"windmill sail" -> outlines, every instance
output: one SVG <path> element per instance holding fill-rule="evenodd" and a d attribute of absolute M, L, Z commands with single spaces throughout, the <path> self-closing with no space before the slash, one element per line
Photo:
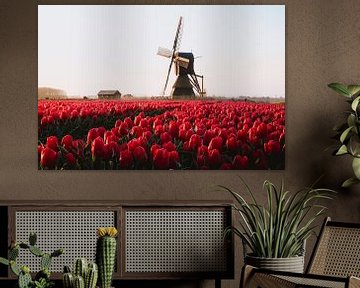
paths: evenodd
<path fill-rule="evenodd" d="M 171 58 L 172 56 L 172 51 L 169 49 L 161 47 L 159 47 L 158 50 L 157 55 L 159 55 L 167 58 Z"/>
<path fill-rule="evenodd" d="M 180 15 L 180 17 L 176 33 L 173 45 L 172 53 L 169 67 L 165 83 L 163 91 L 163 95 L 165 95 L 165 93 L 168 83 L 169 77 L 171 70 L 172 65 L 174 56 L 175 56 L 175 52 L 179 49 L 181 38 L 183 26 L 183 19 Z"/>

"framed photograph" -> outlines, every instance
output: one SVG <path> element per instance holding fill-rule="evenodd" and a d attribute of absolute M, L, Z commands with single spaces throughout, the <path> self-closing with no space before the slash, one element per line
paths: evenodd
<path fill-rule="evenodd" d="M 276 170 L 285 168 L 285 5 L 38 5 L 38 168 L 42 170 L 209 170 Z"/>

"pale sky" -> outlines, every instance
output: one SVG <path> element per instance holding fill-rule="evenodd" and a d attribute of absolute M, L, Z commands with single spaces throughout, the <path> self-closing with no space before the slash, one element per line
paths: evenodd
<path fill-rule="evenodd" d="M 38 86 L 58 88 L 66 91 L 68 95 L 79 96 L 96 95 L 99 90 L 108 90 L 117 89 L 123 94 L 129 94 L 146 96 L 161 95 L 163 89 L 170 59 L 156 55 L 158 47 L 172 48 L 179 17 L 183 15 L 184 23 L 180 52 L 193 52 L 195 57 L 194 69 L 197 74 L 204 75 L 204 87 L 209 95 L 234 97 L 239 96 L 258 96 L 285 97 L 285 5 L 90 5 L 38 5 Z M 171 88 L 175 80 L 175 74 L 172 70 L 166 94 L 170 94 Z"/>

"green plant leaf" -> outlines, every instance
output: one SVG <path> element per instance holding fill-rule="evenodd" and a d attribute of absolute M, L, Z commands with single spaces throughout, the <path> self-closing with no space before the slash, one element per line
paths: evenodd
<path fill-rule="evenodd" d="M 356 177 L 356 178 L 360 180 L 360 158 L 355 157 L 353 160 L 352 165 L 353 170 Z"/>
<path fill-rule="evenodd" d="M 358 184 L 360 183 L 360 180 L 354 177 L 352 177 L 343 182 L 342 186 L 343 188 L 347 188 L 353 185 Z"/>
<path fill-rule="evenodd" d="M 348 153 L 348 150 L 346 145 L 342 145 L 338 150 L 336 153 L 336 155 L 343 155 Z"/>
<path fill-rule="evenodd" d="M 341 134 L 340 139 L 341 143 L 345 143 L 344 142 L 346 139 L 350 131 L 352 130 L 353 126 L 352 126 L 350 127 L 349 127 Z"/>
<path fill-rule="evenodd" d="M 351 136 L 348 144 L 347 147 L 348 150 L 352 156 L 356 157 L 360 156 L 360 139 L 358 135 L 356 134 L 355 134 Z"/>
<path fill-rule="evenodd" d="M 352 113 L 350 113 L 347 119 L 347 123 L 349 127 L 351 126 L 355 126 L 356 122 L 356 116 Z"/>
<path fill-rule="evenodd" d="M 357 111 L 356 110 L 359 104 L 360 98 L 360 96 L 356 97 L 352 102 L 351 107 L 353 111 Z"/>
<path fill-rule="evenodd" d="M 0 258 L 0 263 L 5 265 L 9 265 L 9 260 L 5 258 L 1 257 Z"/>
<path fill-rule="evenodd" d="M 348 85 L 347 88 L 348 93 L 349 91 L 350 96 L 353 96 L 359 93 L 360 91 L 360 85 Z"/>
<path fill-rule="evenodd" d="M 19 275 L 21 271 L 19 267 L 17 266 L 15 261 L 10 261 L 10 267 L 13 273 L 18 276 Z"/>
<path fill-rule="evenodd" d="M 350 98 L 351 96 L 348 90 L 347 86 L 340 83 L 330 83 L 332 84 L 328 84 L 328 87 L 332 89 L 341 95 L 346 97 Z"/>

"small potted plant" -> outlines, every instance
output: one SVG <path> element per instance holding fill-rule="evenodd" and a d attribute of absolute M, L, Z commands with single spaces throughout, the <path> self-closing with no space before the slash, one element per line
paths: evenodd
<path fill-rule="evenodd" d="M 90 262 L 85 258 L 80 258 L 76 259 L 74 263 L 73 272 L 69 266 L 64 266 L 64 272 L 62 278 L 63 288 L 96 288 L 96 285 L 98 277 L 98 268 L 96 263 Z"/>
<path fill-rule="evenodd" d="M 333 154 L 337 156 L 344 155 L 350 155 L 352 158 L 352 165 L 354 176 L 350 178 L 343 182 L 342 187 L 348 187 L 354 184 L 360 183 L 360 108 L 359 104 L 360 100 L 360 85 L 346 85 L 338 83 L 332 83 L 327 86 L 339 94 L 347 98 L 347 102 L 349 103 L 351 107 L 347 112 L 347 118 L 345 122 L 333 128 L 336 132 L 335 138 L 339 139 L 339 144 L 337 148 Z"/>
<path fill-rule="evenodd" d="M 30 233 L 29 239 L 29 243 L 22 242 L 16 243 L 12 243 L 9 249 L 8 254 L 8 259 L 0 257 L 0 263 L 5 265 L 10 266 L 11 271 L 18 277 L 18 281 L 17 288 L 49 288 L 54 286 L 54 282 L 50 280 L 50 267 L 53 258 L 62 255 L 64 251 L 63 249 L 58 249 L 50 253 L 46 253 L 41 250 L 36 244 L 37 240 L 37 235 L 34 233 Z M 19 255 L 20 249 L 28 250 L 33 255 L 40 258 L 40 264 L 41 270 L 36 274 L 33 280 L 30 272 L 30 268 L 25 265 L 20 266 L 16 261 Z"/>
<path fill-rule="evenodd" d="M 111 288 L 112 276 L 114 271 L 114 267 L 116 258 L 116 249 L 117 243 L 116 239 L 118 232 L 115 227 L 101 227 L 97 229 L 97 236 L 98 236 L 96 248 L 96 261 L 98 266 L 99 272 L 99 288 Z"/>
<path fill-rule="evenodd" d="M 243 180 L 246 192 L 252 201 L 246 201 L 244 197 L 230 189 L 221 185 L 220 187 L 230 193 L 234 198 L 237 203 L 232 206 L 240 216 L 239 227 L 228 227 L 225 232 L 227 233 L 232 232 L 242 240 L 244 247 L 244 253 L 245 263 L 253 266 L 272 270 L 296 272 L 303 273 L 304 263 L 304 252 L 305 242 L 314 231 L 316 219 L 324 213 L 326 207 L 318 204 L 318 200 L 325 199 L 331 199 L 334 191 L 327 189 L 323 189 L 305 188 L 295 193 L 291 193 L 285 190 L 282 184 L 279 190 L 274 184 L 267 180 L 263 183 L 267 194 L 267 202 L 265 206 L 260 204 L 256 199 L 253 193 Z"/>

